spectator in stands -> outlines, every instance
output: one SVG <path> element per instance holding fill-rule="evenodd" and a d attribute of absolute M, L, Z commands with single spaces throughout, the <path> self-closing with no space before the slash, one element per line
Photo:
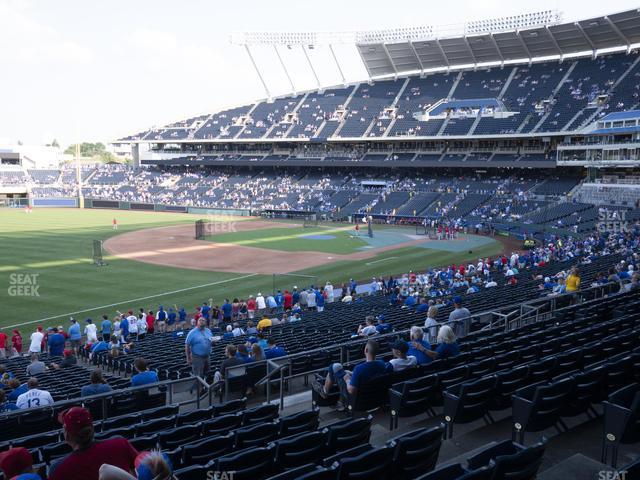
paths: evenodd
<path fill-rule="evenodd" d="M 251 352 L 250 356 L 253 361 L 259 361 L 264 360 L 264 353 L 262 348 L 257 342 L 252 344 L 251 345 Z"/>
<path fill-rule="evenodd" d="M 0 387 L 0 413 L 4 413 L 18 409 L 17 405 L 15 403 L 8 401 L 6 393 L 4 389 Z"/>
<path fill-rule="evenodd" d="M 275 340 L 272 336 L 268 341 L 268 348 L 264 351 L 264 355 L 266 359 L 270 359 L 275 358 L 286 356 L 287 354 L 286 350 L 282 347 L 277 345 Z"/>
<path fill-rule="evenodd" d="M 259 314 L 262 314 L 266 308 L 266 304 L 265 299 L 260 292 L 255 299 L 257 308 Z"/>
<path fill-rule="evenodd" d="M 107 315 L 103 315 L 102 317 L 101 328 L 102 340 L 105 342 L 109 342 L 110 340 L 112 328 L 112 323 L 109 319 Z"/>
<path fill-rule="evenodd" d="M 68 331 L 69 335 L 69 339 L 71 347 L 76 355 L 78 354 L 81 340 L 82 336 L 81 335 L 80 326 L 75 319 L 71 318 L 70 321 L 71 324 Z"/>
<path fill-rule="evenodd" d="M 167 320 L 167 313 L 162 305 L 160 305 L 157 312 L 155 316 L 155 326 L 157 326 L 157 333 L 162 333 L 166 332 Z M 147 329 L 150 333 L 154 333 L 156 330 L 154 327 L 154 323 L 152 320 L 151 324 L 152 328 L 149 328 L 149 322 L 147 322 Z"/>
<path fill-rule="evenodd" d="M 175 330 L 177 318 L 177 314 L 173 307 L 169 307 L 167 315 L 167 331 L 171 332 Z"/>
<path fill-rule="evenodd" d="M 254 299 L 253 295 L 250 295 L 247 301 L 247 314 L 249 319 L 253 319 L 255 316 L 255 312 L 257 308 L 256 301 L 256 299 Z"/>
<path fill-rule="evenodd" d="M 54 404 L 54 401 L 51 395 L 48 391 L 39 389 L 38 386 L 39 386 L 37 378 L 31 377 L 27 382 L 28 391 L 17 397 L 16 404 L 20 409 L 25 409 L 35 407 L 40 407 Z"/>
<path fill-rule="evenodd" d="M 42 478 L 33 472 L 33 459 L 31 453 L 26 448 L 20 447 L 14 447 L 0 453 L 0 470 L 2 470 L 4 479 L 19 480 L 39 480 Z"/>
<path fill-rule="evenodd" d="M 93 322 L 91 318 L 86 319 L 86 324 L 85 328 L 84 333 L 86 337 L 86 343 L 93 344 L 97 342 L 97 327 Z"/>
<path fill-rule="evenodd" d="M 134 460 L 136 477 L 118 467 L 108 464 L 103 464 L 99 469 L 100 480 L 139 480 L 143 479 L 154 480 L 174 480 L 172 464 L 167 454 L 158 451 L 142 452 Z"/>
<path fill-rule="evenodd" d="M 134 360 L 134 368 L 138 373 L 132 376 L 131 381 L 131 386 L 134 387 L 151 384 L 159 382 L 159 379 L 157 373 L 149 370 L 146 360 L 141 357 L 139 357 Z"/>
<path fill-rule="evenodd" d="M 459 354 L 459 349 L 453 329 L 447 325 L 443 325 L 438 332 L 437 341 L 437 345 L 434 352 L 421 346 L 416 347 L 433 360 L 450 358 Z"/>
<path fill-rule="evenodd" d="M 8 401 L 12 402 L 16 402 L 18 398 L 21 394 L 26 393 L 28 389 L 27 383 L 21 384 L 17 378 L 12 378 L 8 380 L 7 385 L 8 388 L 11 389 L 7 397 Z"/>
<path fill-rule="evenodd" d="M 245 335 L 245 333 L 243 329 L 240 326 L 238 322 L 236 322 L 233 324 L 233 328 L 232 332 L 234 337 L 238 337 L 244 335 Z"/>
<path fill-rule="evenodd" d="M 198 320 L 197 327 L 191 330 L 187 336 L 185 342 L 185 347 L 186 361 L 192 368 L 193 375 L 198 377 L 203 378 L 210 372 L 210 357 L 212 346 L 213 335 L 210 329 L 206 327 L 206 320 L 202 317 Z"/>
<path fill-rule="evenodd" d="M 138 316 L 137 321 L 136 319 L 137 329 L 137 340 L 142 340 L 146 335 L 148 328 L 148 326 L 145 314 L 141 312 Z"/>
<path fill-rule="evenodd" d="M 264 317 L 258 322 L 257 327 L 258 331 L 261 331 L 272 326 L 272 320 L 266 317 Z"/>
<path fill-rule="evenodd" d="M 258 330 L 254 325 L 253 321 L 249 320 L 247 323 L 247 327 L 246 332 L 247 335 L 256 335 L 258 332 Z"/>
<path fill-rule="evenodd" d="M 232 319 L 232 313 L 233 307 L 231 303 L 230 304 L 229 299 L 225 299 L 224 303 L 222 304 L 221 309 L 223 317 L 223 322 L 227 323 L 231 323 Z"/>
<path fill-rule="evenodd" d="M 47 369 L 46 365 L 41 361 L 39 359 L 39 355 L 36 353 L 31 353 L 31 363 L 27 366 L 26 371 L 27 376 L 34 376 L 42 373 L 46 371 Z"/>
<path fill-rule="evenodd" d="M 376 330 L 379 334 L 384 334 L 389 333 L 392 331 L 392 327 L 388 322 L 387 324 L 385 316 L 381 314 L 377 317 L 377 321 Z"/>
<path fill-rule="evenodd" d="M 77 364 L 77 358 L 74 353 L 73 350 L 65 350 L 63 353 L 63 360 L 60 362 L 59 367 L 64 368 L 66 368 Z"/>
<path fill-rule="evenodd" d="M 413 367 L 417 366 L 417 361 L 415 356 L 406 356 L 409 348 L 406 342 L 402 341 L 396 341 L 391 347 L 394 358 L 389 361 L 392 367 L 393 371 L 401 371 L 407 368 Z"/>
<path fill-rule="evenodd" d="M 427 318 L 425 319 L 424 328 L 428 332 L 429 340 L 435 339 L 437 335 L 438 325 L 439 325 L 436 319 L 438 312 L 438 308 L 434 305 L 428 308 L 427 314 Z"/>
<path fill-rule="evenodd" d="M 63 334 L 59 333 L 58 328 L 54 326 L 53 333 L 48 336 L 47 342 L 49 350 L 49 354 L 53 356 L 62 356 L 64 350 L 65 344 L 65 338 Z"/>
<path fill-rule="evenodd" d="M 340 389 L 343 405 L 346 404 L 348 395 L 355 395 L 359 387 L 370 381 L 374 378 L 387 372 L 390 370 L 390 366 L 382 360 L 377 360 L 376 356 L 379 350 L 379 346 L 377 342 L 373 340 L 369 340 L 366 345 L 364 351 L 366 361 L 356 366 L 352 372 L 345 370 L 341 363 L 335 363 L 330 366 L 323 386 L 315 387 L 322 396 L 327 396 L 334 385 L 338 385 Z"/>
<path fill-rule="evenodd" d="M 7 352 L 8 338 L 7 334 L 0 330 L 0 359 L 3 359 L 7 357 Z"/>
<path fill-rule="evenodd" d="M 90 360 L 96 360 L 98 354 L 102 352 L 108 352 L 109 350 L 109 343 L 103 340 L 101 340 L 91 346 L 89 357 Z"/>
<path fill-rule="evenodd" d="M 232 344 L 228 344 L 225 348 L 225 352 L 226 358 L 222 361 L 220 365 L 220 369 L 214 373 L 214 383 L 218 385 L 220 389 L 220 383 L 224 381 L 225 376 L 227 368 L 245 364 L 245 361 L 237 356 L 237 347 Z"/>
<path fill-rule="evenodd" d="M 374 317 L 370 315 L 365 318 L 365 325 L 360 324 L 356 333 L 356 336 L 367 336 L 379 333 L 374 324 Z"/>
<path fill-rule="evenodd" d="M 11 343 L 15 352 L 19 355 L 23 354 L 22 353 L 23 344 L 22 337 L 19 331 L 20 330 L 14 329 L 12 333 L 13 333 L 11 340 Z"/>
<path fill-rule="evenodd" d="M 424 352 L 425 349 L 430 349 L 431 345 L 426 341 L 424 339 L 424 332 L 421 327 L 413 326 L 410 330 L 410 339 L 408 345 L 409 348 L 407 354 L 416 358 L 418 364 L 421 365 L 431 362 L 431 359 Z"/>
<path fill-rule="evenodd" d="M 232 325 L 228 324 L 226 327 L 225 332 L 223 335 L 223 340 L 228 341 L 229 341 L 233 340 L 234 336 L 233 333 L 233 329 Z"/>
<path fill-rule="evenodd" d="M 574 266 L 571 271 L 571 272 L 567 277 L 565 281 L 566 289 L 566 293 L 576 293 L 580 288 L 580 280 L 581 282 L 579 268 L 576 266 Z"/>
<path fill-rule="evenodd" d="M 42 350 L 42 342 L 44 338 L 44 333 L 41 331 L 43 330 L 42 326 L 38 326 L 35 332 L 31 333 L 30 342 L 29 352 L 32 353 L 40 354 Z"/>
<path fill-rule="evenodd" d="M 459 295 L 453 298 L 454 310 L 450 314 L 448 319 L 449 323 L 452 327 L 457 337 L 463 337 L 466 333 L 468 320 L 470 316 L 470 311 L 466 308 L 462 306 L 462 299 Z"/>
<path fill-rule="evenodd" d="M 79 407 L 74 407 L 60 413 L 58 420 L 63 426 L 63 433 L 65 440 L 73 449 L 72 453 L 56 461 L 51 465 L 49 473 L 49 480 L 67 480 L 72 479 L 95 480 L 99 479 L 99 471 L 102 464 L 108 463 L 128 472 L 132 470 L 138 453 L 128 440 L 118 437 L 96 442 L 94 438 L 93 418 L 87 409 Z"/>
<path fill-rule="evenodd" d="M 81 388 L 81 395 L 82 397 L 94 395 L 102 393 L 106 393 L 112 390 L 103 377 L 102 371 L 100 369 L 96 369 L 91 372 L 90 377 L 90 384 L 86 385 Z"/>

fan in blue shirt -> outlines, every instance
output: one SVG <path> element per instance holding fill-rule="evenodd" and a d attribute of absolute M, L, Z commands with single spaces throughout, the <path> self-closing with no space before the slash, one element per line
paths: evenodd
<path fill-rule="evenodd" d="M 268 359 L 276 358 L 286 356 L 287 354 L 286 350 L 282 347 L 277 346 L 275 340 L 271 338 L 268 341 L 268 347 L 265 351 L 265 358 Z"/>
<path fill-rule="evenodd" d="M 48 343 L 49 351 L 50 355 L 55 356 L 62 356 L 64 350 L 65 344 L 65 338 L 62 334 L 58 333 L 58 329 L 54 327 L 53 331 L 54 333 L 49 335 L 47 345 Z"/>
<path fill-rule="evenodd" d="M 131 386 L 133 387 L 156 383 L 159 382 L 159 379 L 156 372 L 148 370 L 146 361 L 142 358 L 136 358 L 134 362 L 135 370 L 140 373 L 132 376 L 131 382 Z"/>

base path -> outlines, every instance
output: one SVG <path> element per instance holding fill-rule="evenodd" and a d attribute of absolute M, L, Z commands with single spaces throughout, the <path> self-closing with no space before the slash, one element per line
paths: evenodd
<path fill-rule="evenodd" d="M 105 241 L 104 248 L 110 255 L 157 265 L 200 270 L 239 273 L 256 273 L 260 274 L 289 273 L 345 260 L 361 260 L 371 258 L 382 252 L 422 244 L 425 240 L 421 239 L 344 255 L 313 251 L 289 252 L 223 243 L 216 243 L 194 239 L 194 225 L 180 225 L 140 230 L 115 236 Z M 299 228 L 299 224 L 258 221 L 237 222 L 234 227 L 236 231 L 258 230 L 268 228 Z M 505 239 L 494 238 L 503 243 Z M 504 245 L 506 252 L 510 245 Z"/>

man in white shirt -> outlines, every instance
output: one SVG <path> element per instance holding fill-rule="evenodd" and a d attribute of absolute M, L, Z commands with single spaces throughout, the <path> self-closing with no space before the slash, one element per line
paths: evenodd
<path fill-rule="evenodd" d="M 256 298 L 256 305 L 258 310 L 260 311 L 264 311 L 266 307 L 266 304 L 265 299 L 261 293 L 258 293 L 258 294 Z"/>
<path fill-rule="evenodd" d="M 138 339 L 139 339 L 143 338 L 146 333 L 147 329 L 147 323 L 145 317 L 141 314 L 137 320 L 136 321 L 137 333 Z"/>
<path fill-rule="evenodd" d="M 329 282 L 327 282 L 324 289 L 327 295 L 326 299 L 327 303 L 333 303 L 334 299 L 334 289 L 333 285 Z"/>
<path fill-rule="evenodd" d="M 126 318 L 126 320 L 128 324 L 128 331 L 129 335 L 137 335 L 138 333 L 138 329 L 137 318 L 130 309 L 129 314 Z"/>
<path fill-rule="evenodd" d="M 237 322 L 233 324 L 233 328 L 232 332 L 234 337 L 238 337 L 244 335 L 245 333 L 244 331 Z"/>
<path fill-rule="evenodd" d="M 38 389 L 38 380 L 32 377 L 28 380 L 27 385 L 29 390 L 26 392 L 18 396 L 16 404 L 19 409 L 24 409 L 50 405 L 54 403 L 54 401 L 51 395 L 48 391 Z"/>
<path fill-rule="evenodd" d="M 97 328 L 95 324 L 93 323 L 91 319 L 87 319 L 86 322 L 87 324 L 85 328 L 84 332 L 86 336 L 86 342 L 92 344 L 97 343 L 98 339 L 97 338 Z"/>
<path fill-rule="evenodd" d="M 30 341 L 29 353 L 37 353 L 37 354 L 41 353 L 42 347 L 42 342 L 44 338 L 44 334 L 42 332 L 42 327 L 38 326 L 36 331 L 31 334 Z"/>
<path fill-rule="evenodd" d="M 388 362 L 392 365 L 394 371 L 401 371 L 405 369 L 417 366 L 417 360 L 415 356 L 407 356 L 408 348 L 409 348 L 407 342 L 403 341 L 398 341 L 391 345 L 393 356 L 395 357 Z"/>

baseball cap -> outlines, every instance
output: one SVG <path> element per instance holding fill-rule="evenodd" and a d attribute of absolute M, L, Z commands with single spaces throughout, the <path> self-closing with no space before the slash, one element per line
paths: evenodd
<path fill-rule="evenodd" d="M 20 474 L 33 465 L 33 460 L 31 455 L 27 449 L 22 447 L 15 448 L 12 448 L 4 452 L 0 453 L 0 468 L 4 473 L 4 478 L 11 478 Z"/>
<path fill-rule="evenodd" d="M 408 351 L 408 344 L 405 342 L 400 340 L 395 342 L 391 345 L 391 349 L 397 350 L 401 352 L 406 354 Z"/>
<path fill-rule="evenodd" d="M 462 298 L 460 296 L 456 296 L 453 298 L 453 302 L 457 304 L 461 304 L 462 302 Z"/>
<path fill-rule="evenodd" d="M 61 412 L 58 416 L 58 422 L 62 424 L 70 434 L 77 434 L 81 429 L 92 426 L 93 422 L 91 414 L 87 409 L 80 407 L 73 407 Z"/>

